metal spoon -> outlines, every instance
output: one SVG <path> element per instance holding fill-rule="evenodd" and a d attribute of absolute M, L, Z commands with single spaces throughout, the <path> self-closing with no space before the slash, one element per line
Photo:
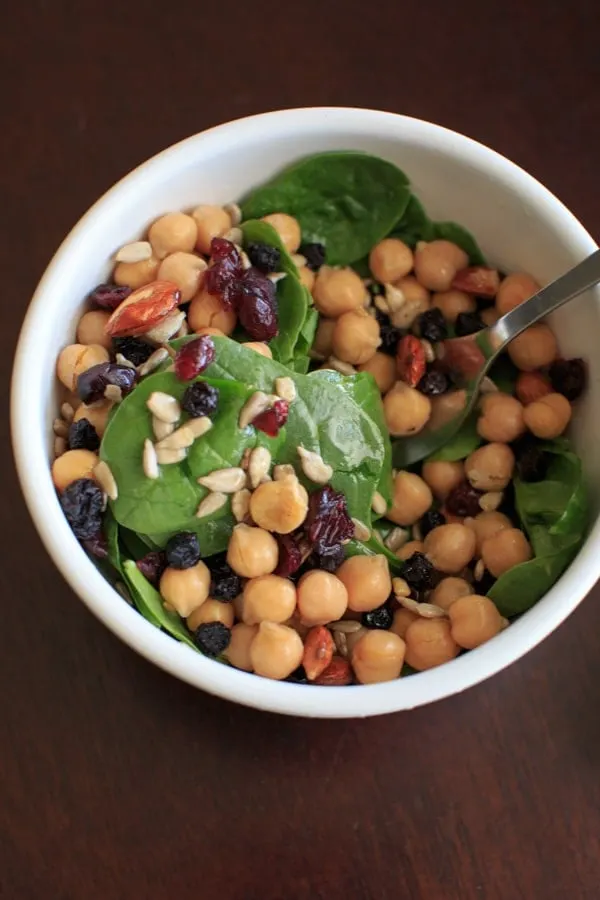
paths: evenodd
<path fill-rule="evenodd" d="M 446 417 L 433 415 L 424 429 L 413 437 L 398 438 L 394 444 L 393 459 L 395 467 L 404 467 L 423 459 L 433 453 L 454 436 L 472 412 L 478 397 L 484 379 L 495 361 L 508 344 L 528 327 L 596 284 L 600 283 L 600 250 L 597 250 L 582 262 L 503 316 L 495 324 L 466 337 L 447 339 L 438 346 L 438 355 L 445 368 L 451 372 L 456 386 L 455 394 L 457 413 L 452 410 Z"/>

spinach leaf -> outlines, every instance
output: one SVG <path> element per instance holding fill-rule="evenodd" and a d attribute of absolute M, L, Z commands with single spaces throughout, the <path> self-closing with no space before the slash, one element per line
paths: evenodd
<path fill-rule="evenodd" d="M 127 556 L 137 561 L 152 551 L 159 549 L 160 545 L 151 540 L 150 536 L 143 534 L 139 534 L 121 526 L 119 530 L 120 542 L 126 552 Z"/>
<path fill-rule="evenodd" d="M 197 651 L 196 647 L 187 629 L 180 618 L 176 613 L 167 611 L 164 607 L 162 598 L 158 591 L 152 586 L 142 574 L 132 560 L 126 560 L 123 564 L 123 570 L 125 578 L 130 589 L 137 609 L 144 618 L 157 627 L 162 628 L 173 637 Z"/>
<path fill-rule="evenodd" d="M 307 374 L 311 360 L 310 359 L 309 352 L 312 347 L 319 319 L 319 315 L 317 310 L 313 306 L 309 306 L 306 311 L 306 315 L 300 332 L 297 340 L 293 359 L 289 367 L 301 374 Z"/>
<path fill-rule="evenodd" d="M 104 534 L 106 538 L 108 549 L 108 560 L 117 572 L 122 573 L 121 557 L 119 543 L 119 526 L 110 509 L 111 508 L 107 508 L 104 514 L 103 525 Z"/>
<path fill-rule="evenodd" d="M 396 166 L 380 158 L 356 151 L 339 151 L 317 154 L 299 161 L 247 196 L 241 205 L 244 219 L 259 218 L 270 213 L 285 212 L 296 217 L 301 226 L 303 241 L 323 243 L 326 247 L 327 263 L 331 265 L 347 265 L 366 256 L 374 245 L 388 234 L 401 216 L 410 196 L 407 177 Z"/>
<path fill-rule="evenodd" d="M 393 230 L 389 236 L 400 239 L 413 249 L 419 241 L 428 241 L 433 239 L 433 224 L 427 215 L 423 206 L 419 199 L 412 193 L 401 219 L 396 224 Z"/>
<path fill-rule="evenodd" d="M 453 242 L 463 249 L 469 257 L 469 261 L 470 265 L 485 265 L 485 258 L 475 239 L 467 229 L 457 223 L 450 221 L 444 222 L 433 222 L 432 227 L 431 236 L 428 240 L 436 240 L 441 239 Z"/>
<path fill-rule="evenodd" d="M 426 461 L 456 461 L 464 459 L 480 446 L 482 439 L 477 432 L 477 416 L 469 416 L 458 431 L 451 440 L 428 457 Z"/>
<path fill-rule="evenodd" d="M 553 585 L 575 557 L 582 541 L 581 537 L 573 535 L 569 544 L 554 554 L 534 558 L 513 568 L 500 577 L 488 592 L 488 596 L 494 601 L 501 614 L 509 618 L 527 611 L 539 601 Z"/>

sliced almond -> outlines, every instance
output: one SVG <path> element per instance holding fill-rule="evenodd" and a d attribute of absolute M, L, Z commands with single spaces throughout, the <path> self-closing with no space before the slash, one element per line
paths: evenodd
<path fill-rule="evenodd" d="M 186 456 L 186 449 L 162 449 L 156 451 L 157 460 L 160 465 L 169 465 L 181 462 Z"/>
<path fill-rule="evenodd" d="M 123 246 L 115 255 L 115 261 L 121 263 L 132 264 L 148 260 L 152 257 L 152 249 L 151 244 L 147 241 L 134 241 Z"/>
<path fill-rule="evenodd" d="M 111 500 L 116 501 L 118 496 L 118 490 L 116 481 L 111 470 L 105 461 L 100 460 L 94 468 L 93 473 L 100 486 Z"/>
<path fill-rule="evenodd" d="M 199 484 L 214 492 L 220 492 L 224 494 L 230 494 L 238 491 L 245 487 L 246 481 L 246 474 L 241 467 L 230 467 L 214 471 L 208 475 L 197 478 Z"/>
<path fill-rule="evenodd" d="M 156 451 L 167 450 L 180 450 L 190 447 L 194 441 L 194 435 L 191 429 L 186 424 L 173 431 L 156 444 Z"/>
<path fill-rule="evenodd" d="M 356 518 L 351 518 L 354 525 L 354 538 L 360 541 L 365 541 L 369 540 L 371 536 L 371 532 L 369 528 L 360 520 Z"/>
<path fill-rule="evenodd" d="M 393 552 L 396 552 L 404 546 L 408 542 L 410 535 L 409 530 L 401 527 L 395 527 L 386 537 L 383 542 L 386 547 Z"/>
<path fill-rule="evenodd" d="M 293 466 L 289 464 L 279 464 L 274 467 L 273 472 L 273 479 L 276 481 L 280 481 L 290 477 L 297 478 L 296 472 Z"/>
<path fill-rule="evenodd" d="M 287 376 L 275 379 L 275 390 L 277 395 L 291 404 L 296 399 L 297 393 L 295 384 L 292 378 Z"/>
<path fill-rule="evenodd" d="M 202 416 L 189 419 L 185 424 L 187 428 L 191 430 L 195 440 L 208 432 L 213 426 L 212 420 L 206 416 Z"/>
<path fill-rule="evenodd" d="M 175 397 L 163 392 L 156 391 L 151 394 L 146 402 L 146 406 L 154 416 L 164 422 L 171 424 L 177 422 L 181 415 L 181 408 L 179 403 Z"/>
<path fill-rule="evenodd" d="M 157 454 L 153 444 L 149 439 L 145 439 L 142 460 L 142 464 L 144 473 L 147 478 L 152 479 L 158 478 L 160 473 L 158 463 Z"/>
<path fill-rule="evenodd" d="M 265 411 L 270 405 L 270 400 L 268 395 L 260 390 L 251 395 L 241 410 L 238 422 L 239 427 L 242 429 L 246 428 L 256 416 Z"/>
<path fill-rule="evenodd" d="M 164 362 L 169 358 L 169 353 L 167 349 L 163 347 L 159 347 L 148 358 L 145 362 L 138 366 L 137 370 L 140 377 L 145 377 L 153 372 Z"/>
<path fill-rule="evenodd" d="M 329 465 L 325 463 L 320 454 L 307 450 L 301 446 L 297 446 L 297 451 L 299 456 L 302 469 L 307 478 L 317 484 L 325 484 L 329 482 L 333 475 L 333 468 Z"/>
<path fill-rule="evenodd" d="M 222 508 L 227 503 L 227 494 L 220 492 L 211 492 L 200 503 L 196 513 L 197 518 L 201 518 L 213 514 Z"/>
<path fill-rule="evenodd" d="M 172 434 L 175 429 L 175 425 L 172 423 L 167 423 L 159 419 L 155 415 L 152 418 L 152 427 L 154 435 L 157 441 L 162 441 L 171 434 Z"/>
<path fill-rule="evenodd" d="M 249 458 L 248 467 L 248 476 L 250 487 L 256 489 L 263 480 L 268 475 L 272 459 L 271 454 L 267 448 L 263 447 L 257 447 L 252 450 Z"/>
<path fill-rule="evenodd" d="M 233 515 L 237 522 L 243 522 L 248 517 L 249 512 L 251 492 L 245 488 L 233 494 L 231 503 Z"/>
<path fill-rule="evenodd" d="M 374 512 L 378 515 L 384 515 L 387 510 L 387 503 L 384 497 L 378 492 L 374 492 L 371 502 L 371 507 Z"/>
<path fill-rule="evenodd" d="M 177 332 L 185 319 L 185 312 L 180 310 L 166 316 L 161 322 L 146 332 L 144 336 L 154 343 L 162 344 L 171 339 Z"/>
<path fill-rule="evenodd" d="M 396 577 L 392 579 L 392 587 L 395 597 L 398 599 L 409 597 L 412 590 L 404 578 Z"/>

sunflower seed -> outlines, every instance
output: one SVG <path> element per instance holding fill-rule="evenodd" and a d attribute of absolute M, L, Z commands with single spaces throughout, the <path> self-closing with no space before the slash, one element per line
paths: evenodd
<path fill-rule="evenodd" d="M 263 447 L 256 447 L 250 454 L 248 466 L 248 475 L 251 489 L 257 488 L 263 479 L 268 474 L 272 459 L 271 454 L 267 448 Z"/>
<path fill-rule="evenodd" d="M 343 658 L 347 658 L 348 654 L 348 650 L 346 634 L 339 631 L 333 632 L 333 637 L 336 648 L 338 652 Z"/>
<path fill-rule="evenodd" d="M 55 458 L 60 457 L 66 451 L 67 447 L 67 442 L 65 438 L 60 436 L 56 436 L 54 440 L 54 454 Z"/>
<path fill-rule="evenodd" d="M 351 518 L 354 525 L 354 538 L 360 541 L 366 541 L 370 539 L 371 535 L 371 531 L 363 522 L 356 518 Z"/>
<path fill-rule="evenodd" d="M 479 505 L 482 510 L 486 512 L 497 510 L 501 504 L 503 499 L 503 491 L 492 492 L 494 491 L 483 494 L 479 499 Z"/>
<path fill-rule="evenodd" d="M 412 530 L 412 540 L 421 542 L 423 539 L 422 531 L 418 523 L 414 524 Z"/>
<path fill-rule="evenodd" d="M 231 226 L 237 226 L 241 223 L 242 219 L 242 213 L 240 208 L 238 204 L 234 203 L 230 203 L 223 206 L 223 210 L 229 215 L 231 222 Z"/>
<path fill-rule="evenodd" d="M 273 479 L 276 481 L 284 480 L 285 478 L 292 477 L 296 478 L 296 472 L 293 466 L 289 464 L 279 464 L 274 467 L 273 472 Z"/>
<path fill-rule="evenodd" d="M 156 451 L 151 441 L 147 438 L 145 438 L 142 459 L 143 471 L 146 477 L 150 479 L 155 479 L 159 477 L 159 471 Z"/>
<path fill-rule="evenodd" d="M 326 464 L 322 458 L 318 453 L 307 450 L 301 446 L 297 446 L 297 451 L 299 456 L 302 469 L 307 478 L 317 484 L 325 484 L 329 482 L 333 475 L 333 469 L 330 465 Z"/>
<path fill-rule="evenodd" d="M 427 340 L 421 338 L 421 345 L 424 351 L 426 361 L 430 363 L 435 361 L 435 353 L 432 344 Z"/>
<path fill-rule="evenodd" d="M 328 366 L 341 374 L 346 375 L 351 375 L 356 374 L 357 370 L 351 365 L 338 359 L 331 355 L 327 361 Z"/>
<path fill-rule="evenodd" d="M 167 450 L 180 450 L 191 446 L 194 441 L 194 434 L 186 423 L 163 438 L 156 446 L 156 451 Z"/>
<path fill-rule="evenodd" d="M 249 509 L 251 493 L 249 490 L 245 488 L 233 494 L 231 503 L 233 515 L 237 522 L 243 522 L 247 517 L 249 513 Z"/>
<path fill-rule="evenodd" d="M 111 470 L 105 461 L 101 460 L 94 468 L 93 473 L 100 486 L 106 493 L 111 500 L 116 501 L 118 497 L 118 491 L 117 484 Z"/>
<path fill-rule="evenodd" d="M 213 514 L 222 508 L 227 503 L 227 495 L 221 492 L 211 492 L 200 503 L 196 513 L 196 517 L 201 518 Z"/>
<path fill-rule="evenodd" d="M 181 462 L 186 456 L 186 449 L 162 449 L 156 451 L 157 459 L 158 463 L 162 465 L 169 465 Z"/>
<path fill-rule="evenodd" d="M 120 387 L 112 384 L 108 384 L 104 390 L 104 397 L 108 400 L 116 404 L 121 402 L 123 398 L 122 392 Z"/>
<path fill-rule="evenodd" d="M 151 354 L 146 361 L 137 367 L 137 370 L 140 377 L 144 377 L 155 371 L 159 366 L 169 358 L 169 354 L 167 349 L 163 347 L 160 347 Z"/>
<path fill-rule="evenodd" d="M 426 602 L 420 603 L 412 598 L 408 597 L 397 597 L 398 601 L 402 607 L 424 618 L 436 618 L 447 617 L 447 612 L 440 607 Z"/>
<path fill-rule="evenodd" d="M 474 568 L 474 580 L 478 582 L 482 580 L 484 576 L 485 572 L 485 565 L 482 559 L 479 559 L 476 564 Z"/>
<path fill-rule="evenodd" d="M 151 244 L 147 241 L 135 241 L 125 245 L 115 254 L 115 262 L 127 263 L 131 264 L 141 262 L 150 259 L 152 255 L 152 249 Z"/>
<path fill-rule="evenodd" d="M 179 419 L 181 415 L 181 409 L 179 403 L 176 398 L 163 392 L 155 391 L 150 396 L 146 402 L 146 406 L 155 417 L 168 424 L 176 423 Z"/>
<path fill-rule="evenodd" d="M 374 298 L 374 305 L 378 310 L 386 315 L 389 315 L 390 309 L 388 304 L 382 295 L 379 295 Z"/>
<path fill-rule="evenodd" d="M 57 418 L 54 421 L 53 426 L 54 434 L 59 437 L 67 438 L 68 434 L 68 427 L 66 422 L 63 419 Z"/>
<path fill-rule="evenodd" d="M 201 437 L 209 431 L 213 426 L 213 421 L 207 416 L 202 416 L 188 419 L 185 425 L 192 433 L 195 439 Z"/>
<path fill-rule="evenodd" d="M 387 510 L 387 503 L 385 499 L 379 492 L 375 492 L 372 498 L 371 503 L 371 507 L 374 512 L 378 515 L 384 515 Z"/>
<path fill-rule="evenodd" d="M 386 283 L 384 286 L 385 290 L 385 297 L 389 311 L 391 315 L 401 310 L 406 304 L 406 298 L 402 290 L 390 283 Z"/>
<path fill-rule="evenodd" d="M 61 414 L 64 421 L 68 424 L 72 422 L 74 415 L 74 410 L 71 404 L 66 402 L 61 405 Z"/>
<path fill-rule="evenodd" d="M 158 344 L 162 344 L 171 339 L 176 334 L 185 318 L 185 312 L 180 310 L 167 316 L 156 326 L 145 333 L 145 337 L 149 340 Z"/>
<path fill-rule="evenodd" d="M 152 427 L 154 435 L 157 441 L 162 441 L 171 434 L 172 434 L 175 429 L 175 425 L 171 423 L 167 423 L 159 419 L 155 415 L 152 418 Z"/>
<path fill-rule="evenodd" d="M 134 364 L 121 353 L 117 353 L 115 357 L 115 362 L 119 365 L 129 368 L 134 369 L 136 368 Z"/>
<path fill-rule="evenodd" d="M 246 474 L 241 467 L 231 467 L 213 471 L 208 475 L 197 478 L 199 484 L 214 492 L 220 492 L 224 494 L 229 494 L 234 493 L 242 489 L 246 483 Z"/>
<path fill-rule="evenodd" d="M 278 396 L 291 404 L 297 397 L 296 387 L 292 378 L 288 377 L 280 377 L 275 380 L 275 390 Z"/>
<path fill-rule="evenodd" d="M 306 266 L 307 260 L 305 256 L 299 253 L 291 254 L 292 263 L 293 262 L 297 268 L 301 268 Z"/>
<path fill-rule="evenodd" d="M 392 586 L 394 594 L 397 599 L 410 596 L 411 589 L 405 579 L 397 577 L 392 579 Z"/>
<path fill-rule="evenodd" d="M 260 390 L 252 394 L 241 410 L 238 422 L 239 427 L 243 429 L 249 425 L 256 416 L 263 412 L 269 407 L 270 403 L 268 395 Z"/>
<path fill-rule="evenodd" d="M 407 529 L 399 527 L 394 527 L 383 542 L 386 547 L 393 552 L 395 552 L 402 548 L 408 541 L 411 533 Z"/>
<path fill-rule="evenodd" d="M 360 621 L 352 620 L 342 620 L 329 623 L 328 628 L 333 632 L 340 632 L 346 634 L 353 633 L 361 629 L 362 626 Z"/>

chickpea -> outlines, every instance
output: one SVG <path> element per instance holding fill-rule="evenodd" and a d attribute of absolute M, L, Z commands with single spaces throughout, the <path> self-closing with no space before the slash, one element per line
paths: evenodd
<path fill-rule="evenodd" d="M 251 579 L 245 583 L 243 594 L 243 614 L 244 622 L 251 625 L 266 621 L 282 623 L 289 619 L 292 615 L 296 606 L 296 589 L 294 585 L 289 579 L 272 574 L 268 574 Z"/>
<path fill-rule="evenodd" d="M 441 618 L 427 619 L 419 617 L 416 621 L 409 626 L 406 635 L 406 663 L 418 671 L 430 669 L 451 661 L 458 655 L 460 648 L 452 637 L 450 624 L 447 619 Z"/>
<path fill-rule="evenodd" d="M 272 573 L 277 566 L 278 558 L 278 546 L 274 536 L 261 528 L 240 524 L 235 526 L 229 541 L 227 553 L 227 561 L 236 574 L 248 578 L 252 578 Z"/>
<path fill-rule="evenodd" d="M 206 255 L 210 255 L 212 238 L 223 236 L 231 227 L 231 217 L 222 207 L 213 205 L 201 204 L 193 211 L 192 216 L 195 221 L 197 228 L 196 249 L 200 252 Z"/>
<path fill-rule="evenodd" d="M 82 478 L 93 478 L 93 470 L 100 460 L 92 451 L 81 449 L 67 451 L 55 459 L 52 465 L 52 479 L 57 490 L 62 492 L 73 482 Z"/>
<path fill-rule="evenodd" d="M 250 662 L 255 673 L 264 677 L 279 680 L 286 678 L 300 665 L 303 655 L 303 642 L 295 630 L 284 625 L 264 621 L 258 627 L 258 632 L 250 645 Z"/>
<path fill-rule="evenodd" d="M 468 649 L 474 649 L 489 640 L 501 631 L 504 626 L 504 620 L 492 600 L 488 597 L 472 594 L 458 599 L 450 608 L 449 613 L 452 637 L 459 646 Z"/>
<path fill-rule="evenodd" d="M 369 268 L 375 280 L 382 283 L 392 283 L 409 274 L 413 267 L 413 252 L 403 241 L 393 238 L 386 238 L 378 243 L 371 249 L 369 257 Z"/>
<path fill-rule="evenodd" d="M 476 540 L 476 554 L 480 557 L 483 542 L 489 538 L 492 537 L 502 530 L 509 529 L 513 527 L 511 520 L 504 514 L 497 511 L 489 511 L 481 513 L 474 517 L 469 517 L 465 519 L 463 524 L 475 532 Z"/>
<path fill-rule="evenodd" d="M 462 389 L 460 390 L 453 390 L 441 395 L 432 398 L 432 408 L 429 426 L 431 430 L 437 430 L 446 424 L 464 408 L 467 398 L 466 390 Z"/>
<path fill-rule="evenodd" d="M 205 335 L 226 336 L 224 332 L 220 329 L 215 327 L 207 326 L 198 329 L 195 333 L 199 335 Z"/>
<path fill-rule="evenodd" d="M 366 371 L 370 373 L 373 377 L 381 394 L 386 394 L 391 388 L 396 380 L 396 368 L 395 359 L 389 355 L 381 352 L 377 352 L 366 362 L 357 366 L 360 372 Z"/>
<path fill-rule="evenodd" d="M 311 293 L 315 282 L 315 273 L 310 269 L 306 266 L 302 266 L 298 269 L 298 273 L 301 284 L 307 288 Z"/>
<path fill-rule="evenodd" d="M 464 578 L 449 576 L 441 580 L 428 597 L 428 602 L 438 606 L 447 611 L 459 598 L 473 593 L 473 588 Z"/>
<path fill-rule="evenodd" d="M 415 524 L 425 513 L 431 507 L 433 500 L 432 492 L 424 480 L 417 474 L 405 471 L 399 471 L 394 478 L 392 505 L 385 516 L 397 525 L 406 526 Z"/>
<path fill-rule="evenodd" d="M 496 307 L 500 315 L 506 314 L 518 305 L 538 292 L 540 288 L 539 284 L 530 276 L 524 273 L 514 273 L 507 276 L 500 284 L 495 300 Z"/>
<path fill-rule="evenodd" d="M 80 404 L 75 411 L 73 421 L 78 421 L 85 417 L 95 429 L 99 437 L 102 437 L 106 428 L 110 411 L 113 407 L 113 403 L 109 401 L 105 401 L 97 406 L 87 406 L 84 404 Z"/>
<path fill-rule="evenodd" d="M 78 344 L 72 344 L 62 350 L 57 361 L 57 375 L 60 381 L 72 392 L 76 392 L 78 377 L 86 370 L 97 364 L 109 361 L 109 354 L 105 347 L 95 344 L 88 345 Z"/>
<path fill-rule="evenodd" d="M 507 487 L 512 477 L 515 463 L 514 453 L 509 446 L 503 443 L 494 442 L 483 446 L 474 451 L 465 461 L 465 474 L 468 480 L 474 488 L 484 491 L 501 491 Z"/>
<path fill-rule="evenodd" d="M 204 562 L 200 561 L 193 566 L 185 569 L 177 569 L 167 566 L 160 579 L 159 590 L 164 601 L 168 604 L 181 616 L 186 618 L 206 601 L 209 595 L 211 576 L 210 571 Z"/>
<path fill-rule="evenodd" d="M 125 285 L 130 287 L 134 290 L 139 288 L 156 280 L 159 266 L 159 261 L 153 254 L 149 259 L 131 263 L 119 262 L 115 267 L 113 273 L 113 280 L 118 285 Z"/>
<path fill-rule="evenodd" d="M 288 534 L 300 526 L 306 517 L 308 509 L 308 492 L 296 478 L 291 477 L 282 480 L 265 482 L 257 487 L 253 492 L 250 499 L 250 515 L 254 522 L 261 528 L 281 534 Z"/>
<path fill-rule="evenodd" d="M 334 354 L 340 360 L 356 365 L 365 363 L 373 357 L 380 342 L 380 326 L 376 319 L 368 314 L 364 309 L 358 309 L 343 314 L 338 318 L 333 333 L 332 341 Z"/>
<path fill-rule="evenodd" d="M 344 313 L 364 307 L 367 293 L 361 278 L 351 269 L 333 269 L 324 265 L 317 274 L 313 290 L 314 303 L 318 311 L 323 315 L 330 318 L 336 318 Z"/>
<path fill-rule="evenodd" d="M 549 326 L 543 323 L 539 323 L 531 326 L 511 341 L 508 347 L 508 354 L 516 367 L 523 371 L 530 372 L 549 365 L 558 357 L 558 347 L 556 338 Z"/>
<path fill-rule="evenodd" d="M 474 297 L 464 292 L 457 290 L 449 290 L 444 292 L 434 293 L 432 299 L 432 306 L 440 309 L 445 319 L 451 323 L 455 322 L 459 314 L 464 313 L 471 313 L 476 311 L 477 305 Z"/>
<path fill-rule="evenodd" d="M 495 324 L 500 317 L 500 313 L 498 311 L 495 307 L 489 307 L 481 311 L 480 315 L 481 319 L 486 326 L 491 326 Z"/>
<path fill-rule="evenodd" d="M 273 359 L 272 352 L 268 344 L 261 342 L 248 342 L 244 344 L 245 348 L 253 350 L 260 355 L 264 356 L 266 358 Z"/>
<path fill-rule="evenodd" d="M 234 625 L 231 630 L 231 637 L 230 642 L 224 653 L 224 655 L 231 665 L 241 670 L 251 672 L 252 670 L 252 665 L 250 657 L 250 648 L 253 641 L 258 632 L 258 625 L 248 625 L 241 622 Z"/>
<path fill-rule="evenodd" d="M 572 409 L 570 402 L 563 395 L 556 393 L 550 393 L 531 403 L 524 410 L 524 421 L 526 426 L 535 436 L 545 439 L 552 439 L 557 437 L 565 431 L 571 419 Z"/>
<path fill-rule="evenodd" d="M 495 392 L 485 395 L 481 403 L 481 413 L 477 423 L 477 430 L 480 436 L 491 442 L 509 443 L 515 440 L 525 432 L 524 413 L 523 405 L 515 398 L 507 394 L 499 392 Z"/>
<path fill-rule="evenodd" d="M 393 622 L 389 630 L 399 636 L 400 638 L 405 639 L 406 633 L 410 625 L 420 617 L 417 614 L 403 608 L 399 608 L 394 613 Z"/>
<path fill-rule="evenodd" d="M 351 661 L 354 672 L 358 680 L 363 684 L 379 683 L 394 680 L 399 677 L 404 661 L 406 645 L 403 639 L 393 632 L 376 630 L 370 630 L 355 644 L 351 656 Z"/>
<path fill-rule="evenodd" d="M 160 260 L 176 252 L 191 253 L 195 246 L 198 235 L 198 225 L 193 217 L 180 212 L 166 214 L 157 219 L 149 228 L 148 238 L 155 256 Z"/>
<path fill-rule="evenodd" d="M 202 605 L 198 607 L 187 617 L 186 622 L 190 631 L 194 632 L 201 624 L 211 622 L 221 622 L 231 629 L 234 623 L 234 609 L 231 603 L 221 602 L 212 598 L 208 598 Z"/>
<path fill-rule="evenodd" d="M 424 542 L 422 541 L 413 540 L 408 542 L 396 552 L 396 556 L 400 559 L 405 560 L 409 559 L 413 554 L 418 552 L 422 553 L 425 549 Z"/>
<path fill-rule="evenodd" d="M 401 437 L 415 434 L 421 431 L 427 423 L 431 415 L 432 405 L 428 397 L 402 381 L 398 381 L 388 392 L 383 399 L 384 415 L 389 432 L 394 437 Z"/>
<path fill-rule="evenodd" d="M 415 274 L 419 282 L 425 287 L 434 291 L 448 291 L 458 271 L 468 266 L 468 256 L 462 249 L 455 244 L 445 240 L 435 240 L 428 243 L 423 242 L 417 245 L 414 257 L 414 264 Z"/>
<path fill-rule="evenodd" d="M 499 531 L 494 535 L 483 541 L 481 551 L 481 556 L 486 567 L 496 579 L 514 567 L 531 559 L 532 555 L 531 547 L 525 535 L 519 528 L 507 528 Z"/>
<path fill-rule="evenodd" d="M 320 317 L 319 322 L 317 327 L 313 344 L 313 350 L 318 354 L 324 357 L 328 357 L 332 355 L 333 351 L 333 334 L 337 320 Z"/>
<path fill-rule="evenodd" d="M 460 461 L 428 461 L 423 464 L 421 474 L 423 479 L 431 489 L 435 497 L 440 501 L 444 501 L 447 497 L 464 479 L 464 464 Z"/>
<path fill-rule="evenodd" d="M 204 289 L 192 299 L 188 312 L 188 322 L 191 329 L 195 332 L 207 327 L 218 328 L 224 335 L 230 335 L 236 327 L 237 317 L 233 310 L 225 308 L 219 296 L 211 294 Z"/>
<path fill-rule="evenodd" d="M 164 258 L 160 265 L 157 275 L 158 280 L 164 280 L 176 284 L 181 294 L 181 302 L 187 303 L 199 292 L 206 267 L 206 263 L 201 257 L 189 252 L 178 251 L 172 253 Z"/>
<path fill-rule="evenodd" d="M 348 593 L 348 607 L 352 610 L 359 612 L 370 611 L 382 605 L 390 595 L 392 588 L 388 564 L 385 555 L 374 555 L 370 556 L 354 556 L 344 561 L 335 574 L 344 584 Z"/>
<path fill-rule="evenodd" d="M 333 574 L 322 570 L 311 570 L 301 577 L 298 583 L 298 607 L 301 622 L 308 626 L 323 625 L 341 618 L 346 611 L 348 603 L 348 594 L 345 584 Z"/>
<path fill-rule="evenodd" d="M 459 574 L 469 563 L 475 554 L 476 540 L 474 532 L 462 524 L 454 523 L 439 526 L 431 530 L 424 539 L 425 553 L 437 570 L 445 574 Z"/>
<path fill-rule="evenodd" d="M 112 349 L 112 338 L 105 332 L 105 327 L 110 317 L 110 312 L 103 310 L 90 310 L 83 315 L 78 324 L 76 333 L 76 337 L 79 344 L 88 345 L 98 345 L 103 347 L 109 351 Z"/>
<path fill-rule="evenodd" d="M 263 221 L 271 225 L 278 234 L 287 251 L 292 254 L 296 253 L 301 243 L 301 229 L 297 220 L 293 217 L 284 213 L 273 213 L 262 218 Z"/>
<path fill-rule="evenodd" d="M 395 282 L 394 286 L 401 290 L 405 298 L 407 305 L 419 307 L 419 312 L 422 312 L 429 308 L 431 296 L 429 291 L 412 275 L 408 275 Z"/>

